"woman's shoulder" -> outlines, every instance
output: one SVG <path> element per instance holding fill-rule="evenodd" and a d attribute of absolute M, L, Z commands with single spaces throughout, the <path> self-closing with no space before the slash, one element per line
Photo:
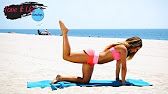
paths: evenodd
<path fill-rule="evenodd" d="M 127 52 L 127 48 L 123 45 L 117 45 L 116 47 L 115 45 L 115 48 L 118 52 L 122 53 L 126 53 Z"/>

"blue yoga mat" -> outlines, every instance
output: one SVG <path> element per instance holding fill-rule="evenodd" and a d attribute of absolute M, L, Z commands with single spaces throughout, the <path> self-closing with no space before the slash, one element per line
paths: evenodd
<path fill-rule="evenodd" d="M 118 87 L 122 85 L 121 82 L 113 80 L 92 80 L 87 84 L 82 84 L 67 82 L 66 81 L 58 82 L 55 84 L 50 84 L 51 82 L 51 80 L 44 80 L 40 81 L 32 82 L 27 82 L 27 88 L 32 88 L 41 87 L 39 88 L 51 87 L 52 90 L 57 90 L 59 88 L 63 88 L 73 86 L 88 87 L 104 86 L 109 86 Z M 147 86 L 151 86 L 153 85 L 148 82 L 144 81 L 140 79 L 127 79 L 126 82 L 126 84 L 124 85 L 129 86 L 140 86 L 138 87 Z"/>

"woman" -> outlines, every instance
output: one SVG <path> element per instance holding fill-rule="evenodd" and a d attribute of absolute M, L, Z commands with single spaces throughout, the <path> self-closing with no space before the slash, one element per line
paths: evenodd
<path fill-rule="evenodd" d="M 55 79 L 51 82 L 54 83 L 55 83 L 59 81 L 68 81 L 78 83 L 87 83 L 90 81 L 94 67 L 95 64 L 102 64 L 107 63 L 111 61 L 116 60 L 117 61 L 116 66 L 116 80 L 121 81 L 124 86 L 127 70 L 127 66 L 126 61 L 132 59 L 133 57 L 136 53 L 142 46 L 142 40 L 138 37 L 134 37 L 126 39 L 126 41 L 122 42 L 115 43 L 108 46 L 102 52 L 98 53 L 91 49 L 89 50 L 84 50 L 83 52 L 75 53 L 71 52 L 70 44 L 69 43 L 67 33 L 68 33 L 68 29 L 66 27 L 63 22 L 59 21 L 61 32 L 62 30 L 63 42 L 63 59 L 74 63 L 79 63 L 83 64 L 82 69 L 83 77 L 64 77 L 60 75 L 57 75 Z M 119 76 L 120 72 L 120 68 L 121 70 L 121 80 L 120 80 Z"/>

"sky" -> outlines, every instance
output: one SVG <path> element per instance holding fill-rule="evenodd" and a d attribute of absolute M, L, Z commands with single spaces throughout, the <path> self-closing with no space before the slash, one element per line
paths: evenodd
<path fill-rule="evenodd" d="M 28 16 L 20 19 L 12 20 L 6 18 L 3 11 L 5 6 L 8 6 L 12 4 L 20 4 L 24 2 L 29 2 L 26 0 L 1 0 L 0 3 L 0 29 L 53 29 L 57 29 L 59 28 L 58 21 L 62 20 L 68 28 L 73 29 L 168 29 L 168 0 L 35 0 L 35 2 L 41 3 L 48 7 L 44 10 L 44 19 L 41 21 L 34 21 L 31 16 Z"/>

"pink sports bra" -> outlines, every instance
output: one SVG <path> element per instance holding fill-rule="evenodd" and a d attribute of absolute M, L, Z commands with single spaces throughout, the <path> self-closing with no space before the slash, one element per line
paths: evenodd
<path fill-rule="evenodd" d="M 120 53 L 116 51 L 114 47 L 110 48 L 110 50 L 114 59 L 117 60 L 119 60 L 121 58 Z"/>

